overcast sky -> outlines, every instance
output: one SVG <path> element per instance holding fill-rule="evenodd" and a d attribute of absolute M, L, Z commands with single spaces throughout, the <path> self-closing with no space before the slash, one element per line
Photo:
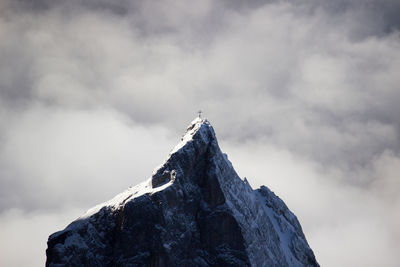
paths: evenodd
<path fill-rule="evenodd" d="M 282 198 L 299 219 L 309 243 L 322 266 L 396 266 L 400 260 L 400 104 L 400 2 L 396 0 L 359 0 L 321 1 L 313 0 L 195 1 L 75 0 L 69 1 L 33 0 L 0 0 L 0 266 L 44 266 L 47 235 L 63 228 L 89 208 L 148 178 L 177 142 L 187 125 L 201 108 L 214 127 L 222 149 L 229 157 L 241 177 L 247 177 L 254 189 L 264 183 Z"/>

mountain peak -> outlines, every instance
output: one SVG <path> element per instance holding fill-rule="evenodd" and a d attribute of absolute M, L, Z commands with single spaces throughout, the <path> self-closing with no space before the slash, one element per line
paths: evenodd
<path fill-rule="evenodd" d="M 164 163 L 153 171 L 152 182 L 153 188 L 175 180 L 177 176 L 181 177 L 181 171 L 186 168 L 187 165 L 195 165 L 199 157 L 204 157 L 204 154 L 211 151 L 220 152 L 214 130 L 209 121 L 203 118 L 197 117 L 190 123 L 182 137 L 180 142 L 172 149 Z"/>
<path fill-rule="evenodd" d="M 49 237 L 46 266 L 209 266 L 319 266 L 312 251 L 308 245 L 297 218 L 277 196 L 265 186 L 254 191 L 247 181 L 240 178 L 227 158 L 220 150 L 213 128 L 206 119 L 196 118 L 190 124 L 178 145 L 173 149 L 164 163 L 155 171 L 150 179 L 120 194 L 110 201 L 97 206 L 59 232 L 53 234 Z"/>
<path fill-rule="evenodd" d="M 186 130 L 184 134 L 181 138 L 181 142 L 180 142 L 171 150 L 170 155 L 176 152 L 183 147 L 189 142 L 192 141 L 197 132 L 201 132 L 203 136 L 204 135 L 210 135 L 214 137 L 215 137 L 215 134 L 213 129 L 210 123 L 207 119 L 199 118 L 201 117 L 196 117 L 189 125 Z M 210 134 L 206 134 L 207 131 Z"/>

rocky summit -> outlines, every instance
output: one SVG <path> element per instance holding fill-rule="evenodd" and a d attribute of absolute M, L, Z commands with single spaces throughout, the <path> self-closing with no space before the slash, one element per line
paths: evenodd
<path fill-rule="evenodd" d="M 281 199 L 265 186 L 253 191 L 246 179 L 242 180 L 235 171 L 226 154 L 221 152 L 213 129 L 208 120 L 197 118 L 189 125 L 181 141 L 171 152 L 164 163 L 156 169 L 150 179 L 125 191 L 111 200 L 93 208 L 62 230 L 51 235 L 48 240 L 47 257 L 46 266 L 243 266 L 319 266 L 296 217 L 287 207 Z"/>

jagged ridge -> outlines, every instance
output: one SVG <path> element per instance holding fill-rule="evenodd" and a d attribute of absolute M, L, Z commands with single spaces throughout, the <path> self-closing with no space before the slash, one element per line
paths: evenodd
<path fill-rule="evenodd" d="M 60 266 L 57 264 L 96 266 L 279 266 L 318 266 L 313 253 L 309 247 L 296 217 L 276 195 L 264 186 L 254 191 L 246 180 L 241 180 L 234 170 L 226 155 L 221 152 L 213 129 L 208 121 L 197 118 L 189 126 L 180 143 L 173 149 L 165 162 L 153 172 L 152 178 L 145 182 L 129 189 L 115 198 L 92 209 L 72 223 L 66 229 L 49 236 L 46 266 Z"/>

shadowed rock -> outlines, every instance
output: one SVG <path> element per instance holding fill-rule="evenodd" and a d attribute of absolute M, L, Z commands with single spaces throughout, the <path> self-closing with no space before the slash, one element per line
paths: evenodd
<path fill-rule="evenodd" d="M 172 151 L 163 165 L 156 170 L 151 179 L 127 190 L 110 201 L 93 208 L 62 231 L 55 233 L 49 237 L 46 266 L 318 266 L 313 253 L 307 243 L 298 220 L 280 199 L 265 186 L 254 191 L 246 181 L 240 179 L 225 155 L 221 152 L 213 129 L 208 121 L 197 118 L 189 126 L 181 142 Z"/>

